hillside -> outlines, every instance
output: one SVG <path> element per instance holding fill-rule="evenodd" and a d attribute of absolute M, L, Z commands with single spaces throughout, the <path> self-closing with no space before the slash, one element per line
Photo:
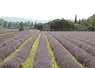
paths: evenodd
<path fill-rule="evenodd" d="M 38 20 L 27 18 L 14 17 L 0 17 L 0 18 L 10 22 L 10 21 L 15 22 L 19 21 L 17 22 L 24 21 L 22 22 L 28 21 L 41 23 L 45 23 L 49 21 L 50 20 Z"/>

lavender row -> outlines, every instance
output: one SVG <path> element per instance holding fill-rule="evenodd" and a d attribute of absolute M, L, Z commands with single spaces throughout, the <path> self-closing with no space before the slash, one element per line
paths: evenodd
<path fill-rule="evenodd" d="M 81 40 L 79 40 L 65 36 L 62 38 L 64 38 L 69 41 L 76 45 L 77 46 L 81 48 L 87 52 L 95 57 L 95 47 L 92 46 L 80 41 Z"/>
<path fill-rule="evenodd" d="M 90 54 L 94 56 L 95 56 L 95 47 L 87 44 L 88 43 L 85 43 L 79 40 L 68 35 L 67 36 L 63 34 L 59 33 L 56 33 L 60 35 L 58 36 L 62 36 L 60 37 L 64 38 L 69 41 L 73 43 L 77 46 L 83 49 Z"/>
<path fill-rule="evenodd" d="M 1 68 L 8 68 L 8 66 L 11 66 L 9 68 L 19 68 L 23 65 L 20 64 L 23 63 L 27 58 L 29 54 L 29 52 L 30 52 L 34 42 L 38 36 L 39 33 L 35 33 L 35 36 L 34 34 L 31 40 L 29 40 L 29 42 L 24 45 L 20 50 L 20 51 L 13 56 L 12 59 L 6 62 L 2 65 L 1 64 Z"/>
<path fill-rule="evenodd" d="M 42 33 L 39 44 L 37 52 L 34 58 L 34 63 L 33 68 L 52 68 L 51 63 L 49 57 L 49 55 L 47 47 L 46 37 L 44 33 Z"/>
<path fill-rule="evenodd" d="M 86 43 L 87 44 L 94 46 L 95 46 L 95 42 L 90 40 L 91 39 L 85 39 L 81 38 L 68 35 L 70 37 L 81 41 Z"/>
<path fill-rule="evenodd" d="M 80 33 L 80 32 L 74 32 L 74 33 L 73 32 L 56 32 L 61 35 L 67 36 L 71 38 L 74 38 L 74 39 L 80 40 L 82 42 L 86 43 L 87 44 L 91 45 L 91 46 L 95 46 L 95 42 L 94 42 L 95 40 L 90 39 L 89 37 L 88 39 L 83 38 L 86 36 L 84 35 L 86 32 L 82 32 Z M 92 36 L 93 36 L 94 32 L 89 32 L 89 33 L 87 32 L 88 33 L 87 36 L 89 36 L 90 37 L 92 33 Z M 83 35 L 84 37 L 81 37 Z M 79 35 L 77 35 L 79 33 Z M 89 35 L 90 35 L 90 36 Z"/>
<path fill-rule="evenodd" d="M 59 42 L 48 33 L 47 34 L 50 44 L 55 56 L 55 58 L 57 62 L 60 67 L 61 68 L 80 68 L 80 65 L 77 63 L 76 62 L 71 56 Z"/>
<path fill-rule="evenodd" d="M 28 32 L 16 32 L 18 33 L 7 35 L 9 36 L 4 36 L 2 40 L 1 42 L 0 40 L 0 48 L 3 47 L 7 46 L 7 44 L 8 44 L 21 38 L 30 33 Z"/>
<path fill-rule="evenodd" d="M 94 39 L 95 39 L 94 34 L 95 36 L 95 32 L 80 32 L 74 31 L 76 32 L 64 32 L 64 33 L 72 36 L 79 37 L 85 39 L 91 39 L 89 40 Z"/>
<path fill-rule="evenodd" d="M 13 52 L 15 51 L 15 49 L 19 48 L 19 47 L 27 38 L 33 34 L 33 32 L 32 32 L 28 35 L 24 36 L 24 37 L 14 41 L 13 39 L 13 43 L 12 41 L 9 45 L 8 43 L 7 46 L 0 48 L 0 61 L 2 61 Z"/>
<path fill-rule="evenodd" d="M 8 34 L 6 35 L 0 36 L 0 43 L 6 39 L 7 39 L 14 36 L 16 34 L 14 33 L 10 33 L 12 34 Z"/>
<path fill-rule="evenodd" d="M 86 52 L 82 49 L 73 44 L 67 40 L 59 36 L 57 35 L 59 34 L 56 34 L 52 33 L 53 36 L 66 48 L 76 57 L 78 61 L 85 65 L 87 68 L 95 68 L 95 57 L 94 57 Z"/>
<path fill-rule="evenodd" d="M 0 33 L 11 32 L 16 32 L 20 30 L 18 29 L 0 29 Z"/>

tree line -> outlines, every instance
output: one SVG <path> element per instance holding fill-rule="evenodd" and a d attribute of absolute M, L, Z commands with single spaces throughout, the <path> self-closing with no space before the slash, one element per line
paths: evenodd
<path fill-rule="evenodd" d="M 95 31 L 95 14 L 93 14 L 93 15 L 86 19 L 79 19 L 78 21 L 77 16 L 78 15 L 75 15 L 75 19 L 73 20 L 68 20 L 63 18 L 61 19 L 57 19 L 50 21 L 46 23 L 45 24 L 47 24 L 50 26 L 50 30 L 53 31 Z M 37 25 L 36 23 L 36 28 L 40 30 L 43 30 L 43 25 L 45 25 L 42 23 L 38 23 Z M 46 28 L 47 28 L 47 27 L 46 26 Z"/>
<path fill-rule="evenodd" d="M 20 31 L 24 30 L 25 29 L 33 29 L 44 30 L 43 27 L 45 24 L 47 24 L 51 27 L 49 27 L 51 31 L 95 31 L 95 14 L 91 16 L 87 19 L 79 19 L 78 21 L 77 16 L 78 15 L 75 15 L 75 19 L 73 20 L 68 20 L 63 18 L 61 19 L 57 19 L 50 21 L 46 23 L 41 23 L 27 21 L 25 22 L 21 21 L 23 22 L 9 22 L 2 20 L 0 20 L 0 28 L 7 28 L 16 29 L 14 28 L 18 29 L 18 27 Z"/>

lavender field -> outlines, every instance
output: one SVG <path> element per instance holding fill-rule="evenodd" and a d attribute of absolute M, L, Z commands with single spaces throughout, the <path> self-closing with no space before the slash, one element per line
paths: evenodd
<path fill-rule="evenodd" d="M 7 29 L 5 30 L 0 30 L 0 63 L 0 68 L 95 68 L 95 36 L 95 32 L 79 31 L 81 32 L 75 31 L 68 31 L 70 32 L 64 31 L 51 31 L 53 32 L 47 31 L 49 32 L 45 31 L 46 32 L 42 31 L 43 32 L 36 30 L 23 31 L 19 31 L 16 29 L 10 29 L 12 30 Z"/>

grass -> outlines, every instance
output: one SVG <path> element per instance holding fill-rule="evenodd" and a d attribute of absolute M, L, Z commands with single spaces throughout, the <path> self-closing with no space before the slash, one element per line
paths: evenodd
<path fill-rule="evenodd" d="M 9 60 L 19 51 L 20 51 L 20 50 L 28 41 L 32 39 L 32 36 L 31 36 L 21 44 L 19 48 L 14 51 L 14 52 L 1 62 L 0 63 L 1 65 L 5 62 Z"/>
<path fill-rule="evenodd" d="M 59 66 L 58 66 L 54 56 L 54 54 L 51 48 L 47 37 L 46 36 L 47 46 L 48 50 L 50 54 L 50 59 L 52 66 L 52 68 L 59 68 Z"/>
<path fill-rule="evenodd" d="M 34 43 L 34 44 L 28 57 L 26 61 L 23 63 L 22 64 L 23 67 L 21 68 L 33 68 L 34 59 L 36 52 L 38 48 L 39 40 L 40 40 L 41 32 L 38 37 Z"/>

